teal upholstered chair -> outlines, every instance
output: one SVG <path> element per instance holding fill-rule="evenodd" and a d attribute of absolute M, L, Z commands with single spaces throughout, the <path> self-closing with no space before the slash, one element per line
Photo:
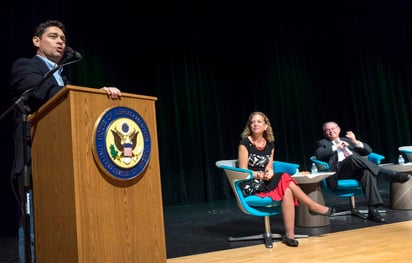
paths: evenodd
<path fill-rule="evenodd" d="M 273 248 L 273 239 L 281 239 L 281 234 L 271 234 L 270 216 L 281 214 L 281 201 L 274 201 L 268 197 L 263 198 L 253 195 L 244 197 L 241 189 L 238 185 L 243 181 L 253 179 L 253 171 L 247 169 L 237 168 L 237 159 L 234 160 L 223 160 L 215 162 L 217 167 L 223 170 L 231 186 L 237 202 L 238 206 L 243 213 L 264 218 L 264 222 L 265 230 L 263 234 L 253 235 L 254 236 L 232 237 L 227 238 L 230 241 L 235 241 L 258 240 L 263 239 L 267 248 Z M 274 161 L 274 172 L 286 172 L 290 174 L 295 174 L 298 170 L 299 165 L 278 161 Z M 308 237 L 308 235 L 295 235 L 295 238 L 301 238 Z"/>
<path fill-rule="evenodd" d="M 349 197 L 350 205 L 350 210 L 337 212 L 333 216 L 346 215 L 352 215 L 366 220 L 368 211 L 366 210 L 358 210 L 356 207 L 356 202 L 355 197 L 364 195 L 363 191 L 358 181 L 354 179 L 342 179 L 338 180 L 336 189 L 330 188 L 328 184 L 326 179 L 322 179 L 322 186 L 324 190 L 334 195 L 341 197 Z M 323 161 L 318 160 L 315 156 L 311 156 L 310 160 L 317 165 L 319 171 L 328 171 L 330 168 L 328 163 Z M 370 153 L 367 157 L 370 161 L 376 163 L 374 164 L 380 165 L 382 160 L 386 157 L 375 153 Z M 385 212 L 384 210 L 380 212 Z"/>
<path fill-rule="evenodd" d="M 402 146 L 398 148 L 399 151 L 404 154 L 407 158 L 407 162 L 412 162 L 412 146 Z"/>

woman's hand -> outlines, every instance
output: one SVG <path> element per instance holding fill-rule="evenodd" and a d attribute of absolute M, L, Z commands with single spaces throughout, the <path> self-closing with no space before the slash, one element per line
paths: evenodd
<path fill-rule="evenodd" d="M 263 180 L 269 181 L 267 180 L 273 179 L 271 178 L 275 175 L 274 174 L 273 170 L 266 170 L 263 175 Z"/>
<path fill-rule="evenodd" d="M 255 172 L 256 176 L 256 179 L 263 180 L 264 178 L 263 179 L 264 174 L 263 171 L 257 171 Z"/>

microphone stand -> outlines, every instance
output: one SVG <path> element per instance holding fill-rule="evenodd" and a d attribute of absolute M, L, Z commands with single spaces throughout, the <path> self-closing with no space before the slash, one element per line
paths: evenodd
<path fill-rule="evenodd" d="M 46 73 L 38 83 L 32 88 L 28 89 L 22 93 L 20 97 L 14 102 L 12 106 L 8 108 L 5 112 L 0 115 L 0 121 L 6 117 L 12 110 L 17 108 L 20 112 L 22 125 L 22 135 L 23 157 L 24 168 L 23 169 L 23 185 L 24 195 L 22 207 L 24 207 L 24 229 L 25 251 L 25 260 L 30 263 L 32 262 L 31 227 L 31 201 L 32 179 L 31 174 L 29 170 L 28 143 L 27 139 L 29 135 L 27 131 L 27 117 L 28 109 L 25 104 L 27 100 L 29 95 L 39 87 L 53 74 L 58 70 L 62 68 L 67 65 L 80 61 L 82 58 L 79 54 L 75 60 L 64 63 L 62 63 L 56 67 Z M 73 57 L 69 58 L 72 59 Z"/>
<path fill-rule="evenodd" d="M 24 232 L 25 256 L 26 262 L 32 262 L 31 257 L 32 257 L 31 248 L 31 224 L 30 220 L 31 208 L 31 197 L 30 193 L 31 187 L 31 175 L 29 171 L 28 144 L 27 137 L 28 139 L 27 128 L 27 110 L 25 104 L 28 94 L 32 92 L 35 89 L 31 89 L 26 91 L 15 101 L 13 105 L 6 110 L 0 117 L 0 120 L 4 119 L 13 109 L 17 108 L 21 114 L 20 114 L 22 126 L 22 136 L 23 158 L 23 162 L 24 166 L 23 171 L 23 184 L 24 198 L 20 201 L 22 201 L 21 207 L 24 208 Z"/>
<path fill-rule="evenodd" d="M 32 248 L 31 228 L 32 224 L 31 223 L 31 213 L 32 211 L 31 206 L 32 202 L 31 198 L 32 196 L 30 192 L 32 191 L 32 181 L 31 174 L 29 170 L 28 145 L 27 139 L 29 135 L 27 129 L 27 114 L 25 110 L 24 105 L 25 98 L 24 97 L 18 105 L 19 109 L 21 113 L 22 129 L 23 131 L 22 135 L 24 162 L 23 174 L 24 190 L 25 203 L 24 204 L 25 211 L 24 218 L 24 224 L 25 256 L 26 262 L 32 262 L 32 251 L 31 246 Z"/>

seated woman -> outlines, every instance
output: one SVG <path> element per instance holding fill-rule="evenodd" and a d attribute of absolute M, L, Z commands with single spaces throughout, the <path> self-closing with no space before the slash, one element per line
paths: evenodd
<path fill-rule="evenodd" d="M 285 234 L 282 238 L 282 242 L 291 247 L 297 247 L 299 243 L 294 237 L 295 208 L 299 201 L 308 207 L 311 214 L 316 215 L 331 216 L 336 210 L 317 203 L 304 193 L 298 185 L 296 180 L 287 173 L 274 173 L 273 169 L 274 153 L 274 137 L 272 128 L 269 120 L 265 114 L 261 112 L 253 112 L 250 115 L 246 125 L 241 135 L 241 139 L 238 150 L 238 166 L 242 168 L 253 170 L 255 179 L 263 180 L 263 184 L 255 195 L 262 197 L 269 197 L 273 200 L 277 201 L 282 200 L 281 206 L 285 230 Z"/>

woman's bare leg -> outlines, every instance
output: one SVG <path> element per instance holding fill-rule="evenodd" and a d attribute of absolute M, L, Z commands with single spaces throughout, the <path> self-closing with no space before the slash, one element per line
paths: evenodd
<path fill-rule="evenodd" d="M 327 213 L 329 208 L 316 202 L 312 199 L 305 193 L 303 191 L 300 187 L 293 182 L 290 182 L 289 187 L 289 188 L 292 192 L 294 197 L 296 198 L 302 203 L 309 208 L 310 212 L 311 211 L 317 212 L 322 214 Z"/>
<path fill-rule="evenodd" d="M 285 192 L 281 205 L 282 209 L 282 214 L 284 223 L 285 231 L 286 236 L 291 239 L 295 239 L 294 238 L 295 208 L 294 201 L 294 197 L 292 192 L 288 187 Z"/>

